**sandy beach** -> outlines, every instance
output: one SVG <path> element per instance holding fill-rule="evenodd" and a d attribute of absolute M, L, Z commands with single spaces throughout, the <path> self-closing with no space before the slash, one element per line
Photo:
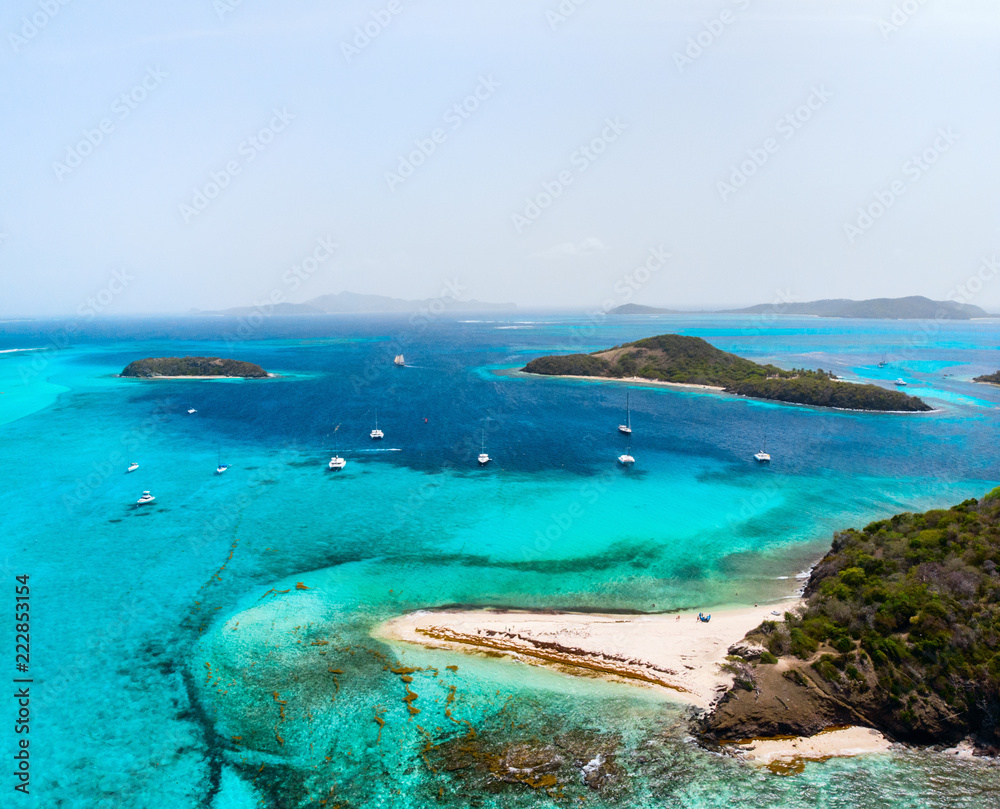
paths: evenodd
<path fill-rule="evenodd" d="M 668 689 L 673 699 L 707 710 L 732 684 L 732 676 L 721 669 L 730 648 L 764 620 L 782 620 L 771 611 L 786 612 L 803 602 L 791 599 L 773 605 L 712 611 L 710 623 L 698 622 L 696 612 L 655 615 L 623 615 L 477 610 L 422 611 L 394 618 L 378 626 L 372 633 L 376 638 L 468 654 L 498 652 L 526 664 L 549 666 L 568 674 L 595 674 L 636 684 Z M 787 737 L 745 740 L 724 745 L 741 758 L 783 773 L 800 771 L 806 761 L 887 751 L 892 743 L 878 731 L 863 727 L 832 728 L 810 737 Z"/>
<path fill-rule="evenodd" d="M 564 379 L 577 379 L 601 382 L 621 383 L 623 382 L 637 385 L 711 391 L 718 392 L 724 392 L 725 388 L 721 386 L 715 386 L 696 384 L 670 382 L 658 380 L 654 380 L 637 377 L 603 377 L 580 375 L 563 375 L 531 374 L 517 369 L 518 373 L 535 377 L 542 376 Z"/>
<path fill-rule="evenodd" d="M 593 672 L 670 689 L 676 699 L 706 709 L 732 682 L 731 676 L 720 670 L 730 647 L 764 620 L 780 620 L 770 611 L 786 612 L 802 602 L 790 599 L 780 603 L 712 612 L 710 623 L 697 621 L 697 612 L 636 616 L 599 614 L 507 612 L 486 610 L 417 612 L 387 621 L 372 632 L 375 637 L 461 652 L 498 651 L 528 664 L 556 666 L 567 671 Z"/>
<path fill-rule="evenodd" d="M 527 373 L 519 369 L 510 369 L 510 372 L 494 371 L 497 375 L 544 377 L 560 379 L 576 379 L 612 383 L 626 383 L 634 385 L 707 391 L 732 397 L 788 406 L 810 408 L 822 411 L 830 410 L 844 412 L 861 413 L 911 415 L 944 412 L 939 408 L 926 411 L 908 411 L 874 410 L 832 407 L 825 405 L 810 404 L 751 396 L 727 392 L 725 387 L 685 383 L 678 383 L 634 377 L 600 377 L 581 375 L 555 375 Z M 870 384 L 860 380 L 837 379 L 848 384 Z"/>
<path fill-rule="evenodd" d="M 810 737 L 793 737 L 749 740 L 726 746 L 746 760 L 770 767 L 776 771 L 799 771 L 804 761 L 821 761 L 831 757 L 839 757 L 884 752 L 890 749 L 892 743 L 878 731 L 871 728 L 853 726 L 826 730 Z"/>

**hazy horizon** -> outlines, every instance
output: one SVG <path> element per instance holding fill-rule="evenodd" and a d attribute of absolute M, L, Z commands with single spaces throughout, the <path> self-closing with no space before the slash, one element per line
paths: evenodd
<path fill-rule="evenodd" d="M 818 0 L 630 2 L 487 2 L 460 7 L 437 0 L 378 0 L 336 6 L 305 0 L 289 9 L 273 3 L 209 0 L 143 9 L 115 0 L 98 7 L 66 1 L 15 0 L 0 11 L 0 62 L 7 78 L 0 214 L 0 318 L 71 316 L 96 299 L 100 316 L 189 313 L 348 292 L 424 300 L 457 283 L 467 297 L 532 309 L 598 311 L 628 302 L 689 311 L 833 298 L 924 297 L 968 303 L 1000 313 L 1000 282 L 991 262 L 1000 251 L 999 141 L 1000 7 L 984 0 L 939 4 Z"/>

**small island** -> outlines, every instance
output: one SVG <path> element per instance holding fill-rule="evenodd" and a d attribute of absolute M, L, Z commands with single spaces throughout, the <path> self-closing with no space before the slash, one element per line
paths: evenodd
<path fill-rule="evenodd" d="M 780 369 L 773 365 L 762 365 L 716 348 L 700 338 L 667 333 L 590 354 L 553 355 L 531 360 L 522 371 L 533 374 L 618 379 L 631 378 L 671 384 L 704 386 L 743 396 L 781 402 L 866 411 L 919 412 L 933 409 L 919 398 L 870 384 L 854 384 L 837 380 L 833 374 L 822 370 Z"/>
<path fill-rule="evenodd" d="M 973 379 L 974 382 L 984 383 L 996 385 L 1000 385 L 1000 370 L 992 374 L 978 376 Z"/>
<path fill-rule="evenodd" d="M 784 621 L 765 621 L 729 652 L 737 682 L 702 723 L 701 732 L 709 742 L 786 735 L 812 735 L 828 727 L 848 724 L 875 727 L 895 740 L 918 744 L 953 744 L 970 737 L 980 749 L 996 751 L 1000 743 L 1000 576 L 1000 491 L 998 487 L 983 498 L 920 514 L 904 513 L 835 535 L 832 549 L 815 568 L 806 587 L 804 607 L 784 614 Z"/>
<path fill-rule="evenodd" d="M 191 378 L 267 378 L 271 375 L 260 366 L 250 362 L 212 357 L 199 357 L 187 356 L 182 358 L 174 357 L 147 358 L 132 362 L 121 372 L 120 377 L 148 379 Z"/>

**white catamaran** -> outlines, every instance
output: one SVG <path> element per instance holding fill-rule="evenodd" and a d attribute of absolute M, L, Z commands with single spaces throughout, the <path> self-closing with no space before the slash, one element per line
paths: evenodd
<path fill-rule="evenodd" d="M 481 452 L 478 456 L 478 463 L 481 465 L 485 465 L 492 460 L 485 450 L 485 424 L 483 430 L 481 448 Z"/>
<path fill-rule="evenodd" d="M 631 447 L 629 442 L 626 452 L 618 457 L 618 462 L 624 466 L 628 467 L 635 463 L 635 458 L 631 454 Z"/>
<path fill-rule="evenodd" d="M 343 469 L 346 465 L 347 461 L 335 451 L 328 464 L 328 468 L 331 470 L 338 471 Z M 339 423 L 333 432 L 336 433 L 339 429 Z"/>
<path fill-rule="evenodd" d="M 753 456 L 756 461 L 760 463 L 769 463 L 771 460 L 771 456 L 766 452 L 767 438 L 767 432 L 765 427 L 762 444 L 763 448 Z"/>
<path fill-rule="evenodd" d="M 629 391 L 626 391 L 626 423 L 617 425 L 619 432 L 627 435 L 631 435 L 632 431 L 630 420 Z"/>
<path fill-rule="evenodd" d="M 383 439 L 384 437 L 384 432 L 378 428 L 377 413 L 377 409 L 375 412 L 375 425 L 374 429 L 370 433 L 370 438 L 374 440 Z"/>

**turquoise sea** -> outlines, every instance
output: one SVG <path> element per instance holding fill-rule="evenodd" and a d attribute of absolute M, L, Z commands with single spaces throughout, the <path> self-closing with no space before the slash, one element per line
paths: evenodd
<path fill-rule="evenodd" d="M 250 325 L 218 318 L 1 323 L 0 328 L 0 572 L 12 606 L 16 575 L 28 574 L 31 591 L 31 795 L 13 793 L 14 775 L 0 775 L 4 806 L 247 809 L 251 807 L 782 807 L 995 807 L 1000 805 L 1000 764 L 915 750 L 807 764 L 801 773 L 783 777 L 710 753 L 693 744 L 683 708 L 658 691 L 562 674 L 507 661 L 377 643 L 368 633 L 375 623 L 407 611 L 455 604 L 653 612 L 777 601 L 792 595 L 839 528 L 980 496 L 1000 482 L 1000 388 L 971 383 L 972 376 L 1000 368 L 996 322 L 933 323 L 696 315 L 616 318 L 523 314 L 410 323 L 406 318 L 267 318 Z M 785 367 L 823 367 L 848 378 L 890 384 L 899 377 L 937 410 L 926 415 L 860 414 L 757 402 L 707 392 L 631 386 L 634 469 L 619 468 L 625 384 L 534 378 L 510 372 L 534 357 L 555 352 L 590 351 L 666 331 L 702 337 L 720 348 Z M 183 354 L 229 356 L 259 363 L 279 377 L 257 381 L 137 381 L 115 376 L 133 358 Z M 575 776 L 537 787 L 497 779 L 495 766 L 513 747 L 557 752 Z M 600 755 L 609 773 L 599 790 L 587 785 L 579 771 Z M 764 469 L 751 460 L 765 438 L 774 461 Z M 325 469 L 334 450 L 349 460 L 340 474 Z M 475 459 L 484 436 L 493 464 L 479 469 Z M 6 729 L 1 740 L 9 774 L 14 734 Z M 14 621 L 4 631 L 13 672 Z M 376 408 L 384 442 L 369 440 Z M 148 488 L 157 501 L 138 509 L 134 500 Z M 16 706 L 8 699 L 4 727 L 11 728 Z M 214 475 L 220 455 L 231 469 Z M 401 351 L 408 367 L 391 365 Z"/>

